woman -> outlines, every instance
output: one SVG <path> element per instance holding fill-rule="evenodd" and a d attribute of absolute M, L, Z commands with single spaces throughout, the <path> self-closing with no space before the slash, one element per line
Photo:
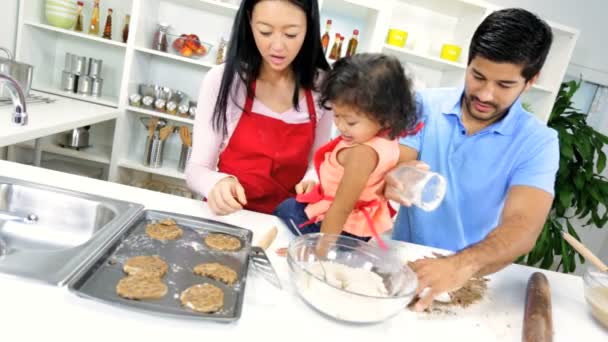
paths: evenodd
<path fill-rule="evenodd" d="M 206 75 L 201 88 L 193 133 L 194 140 L 192 156 L 186 171 L 187 182 L 190 188 L 206 197 L 210 208 L 216 214 L 225 215 L 244 208 L 270 214 L 279 203 L 292 195 L 306 191 L 313 182 L 304 182 L 294 189 L 304 178 L 313 151 L 329 140 L 332 120 L 331 112 L 317 105 L 315 87 L 322 72 L 330 68 L 321 50 L 318 5 L 316 0 L 243 0 L 237 13 L 225 64 L 214 68 Z"/>

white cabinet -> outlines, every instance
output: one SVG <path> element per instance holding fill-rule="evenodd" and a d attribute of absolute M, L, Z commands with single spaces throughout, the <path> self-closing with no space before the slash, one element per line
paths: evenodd
<path fill-rule="evenodd" d="M 143 165 L 143 152 L 147 131 L 139 118 L 157 117 L 167 119 L 171 125 L 191 127 L 194 120 L 129 105 L 129 95 L 138 91 L 139 84 L 156 84 L 183 91 L 196 101 L 201 82 L 208 70 L 215 65 L 217 47 L 221 38 L 228 39 L 239 0 L 101 0 L 100 24 L 102 32 L 108 7 L 113 9 L 113 40 L 48 26 L 44 14 L 44 0 L 20 1 L 17 48 L 17 58 L 35 66 L 34 89 L 80 99 L 94 103 L 117 107 L 121 114 L 109 131 L 106 126 L 94 130 L 103 134 L 94 136 L 99 148 L 89 151 L 67 151 L 53 144 L 53 139 L 46 139 L 42 150 L 84 160 L 108 163 L 110 181 L 128 182 L 152 176 L 184 185 L 184 175 L 176 169 L 182 144 L 178 133 L 172 134 L 165 143 L 164 161 L 162 168 L 150 168 Z M 320 4 L 321 34 L 325 32 L 326 19 L 332 19 L 330 50 L 337 32 L 345 37 L 342 50 L 343 54 L 354 29 L 360 31 L 358 52 L 381 52 L 399 57 L 419 87 L 453 87 L 462 85 L 467 62 L 469 41 L 479 23 L 497 7 L 482 1 L 468 0 L 321 0 Z M 541 120 L 546 121 L 567 67 L 578 36 L 579 31 L 550 22 L 555 37 L 553 45 L 537 85 L 524 96 L 524 100 Z M 61 91 L 60 81 L 66 52 L 103 59 L 103 96 L 98 98 L 82 96 Z M 208 55 L 199 59 L 184 57 L 172 50 L 170 36 L 168 52 L 153 51 L 151 43 L 159 22 L 169 23 L 173 34 L 192 33 L 213 46 Z M 409 32 L 405 47 L 396 47 L 385 42 L 389 28 L 396 28 Z M 449 61 L 439 58 L 442 44 L 454 44 L 463 48 L 458 61 Z M 127 43 L 121 42 L 125 14 L 131 14 L 129 38 Z M 90 19 L 92 0 L 85 0 L 84 21 L 86 27 Z"/>

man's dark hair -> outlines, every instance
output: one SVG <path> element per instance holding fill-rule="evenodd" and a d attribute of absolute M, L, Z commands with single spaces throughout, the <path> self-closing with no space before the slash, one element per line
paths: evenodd
<path fill-rule="evenodd" d="M 501 63 L 506 62 L 523 66 L 522 76 L 528 81 L 536 75 L 542 68 L 552 44 L 553 36 L 551 29 L 547 23 L 531 12 L 518 8 L 510 8 L 493 12 L 480 24 L 473 35 L 469 50 L 468 64 L 478 55 L 491 61 Z"/>

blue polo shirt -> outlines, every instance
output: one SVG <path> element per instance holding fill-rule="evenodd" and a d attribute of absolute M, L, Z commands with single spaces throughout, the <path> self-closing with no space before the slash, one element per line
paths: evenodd
<path fill-rule="evenodd" d="M 426 126 L 417 135 L 404 138 L 400 142 L 419 151 L 419 159 L 430 165 L 431 169 L 445 176 L 447 180 L 447 189 L 445 199 L 435 211 L 427 212 L 415 207 L 401 207 L 394 227 L 393 238 L 419 244 L 457 251 L 483 240 L 498 224 L 506 196 L 511 186 L 520 185 L 536 187 L 553 195 L 555 176 L 559 166 L 559 149 L 557 132 L 523 109 L 518 98 L 503 119 L 472 135 L 467 135 L 461 119 L 461 101 L 463 89 L 426 89 L 417 94 L 417 103 L 420 115 Z"/>

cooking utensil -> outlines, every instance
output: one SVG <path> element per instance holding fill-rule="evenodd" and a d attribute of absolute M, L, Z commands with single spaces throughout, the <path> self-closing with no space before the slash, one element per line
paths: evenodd
<path fill-rule="evenodd" d="M 323 279 L 319 274 L 320 270 L 313 266 L 323 261 L 319 260 L 317 250 L 320 239 L 329 236 L 317 233 L 303 235 L 294 239 L 289 245 L 287 257 L 290 276 L 299 295 L 310 305 L 321 312 L 333 318 L 344 321 L 362 323 L 371 323 L 383 321 L 403 311 L 414 296 L 418 284 L 416 274 L 396 256 L 380 248 L 360 240 L 339 235 L 332 236 L 336 240 L 330 245 L 326 267 L 332 265 L 327 279 Z M 357 280 L 362 278 L 368 281 Z"/>
<path fill-rule="evenodd" d="M 602 272 L 608 272 L 608 266 L 605 264 L 596 256 L 583 244 L 577 240 L 570 234 L 562 230 L 562 235 L 565 240 L 578 252 L 587 260 L 593 264 Z"/>
<path fill-rule="evenodd" d="M 526 297 L 522 336 L 522 341 L 527 342 L 551 342 L 553 337 L 552 315 L 551 296 L 548 281 L 545 275 L 539 272 L 535 272 L 531 276 L 528 282 L 526 293 Z"/>
<path fill-rule="evenodd" d="M 273 285 L 279 289 L 283 289 L 279 278 L 265 252 L 261 247 L 253 246 L 251 249 L 250 260 L 251 266 L 257 271 L 268 281 Z"/>
<path fill-rule="evenodd" d="M 85 126 L 83 127 L 79 127 L 72 130 L 65 135 L 65 142 L 64 146 L 70 148 L 78 149 L 90 146 L 89 145 L 90 131 L 89 133 L 90 126 Z"/>
<path fill-rule="evenodd" d="M 180 158 L 178 164 L 178 171 L 183 172 L 185 171 L 186 165 L 189 159 L 192 152 L 192 142 L 191 137 L 190 130 L 188 126 L 180 126 L 179 131 L 180 137 L 182 141 L 182 145 L 180 154 Z"/>
<path fill-rule="evenodd" d="M 270 230 L 263 235 L 256 244 L 256 245 L 264 250 L 267 250 L 273 242 L 278 234 L 278 230 L 276 226 L 273 226 Z"/>
<path fill-rule="evenodd" d="M 293 220 L 291 219 L 289 219 L 290 223 L 294 229 L 294 231 L 299 235 L 297 236 L 302 236 L 302 234 L 300 230 Z M 320 261 L 318 264 L 322 270 L 323 274 L 323 279 L 326 280 L 327 278 L 327 273 L 323 264 L 323 261 Z"/>
<path fill-rule="evenodd" d="M 216 221 L 159 211 L 145 210 L 128 222 L 123 228 L 82 266 L 68 286 L 70 290 L 83 297 L 113 305 L 123 309 L 139 310 L 158 315 L 166 315 L 172 317 L 204 320 L 233 321 L 239 318 L 242 311 L 247 284 L 246 280 L 250 267 L 252 231 Z M 129 300 L 116 295 L 116 284 L 124 276 L 123 265 L 130 258 L 138 255 L 157 255 L 170 265 L 168 272 L 161 280 L 168 286 L 167 296 L 156 300 Z M 180 293 L 191 286 L 199 283 L 208 283 L 220 288 L 224 294 L 223 308 L 215 313 L 202 313 L 191 310 L 181 305 L 179 298 Z M 178 240 L 159 241 L 151 239 L 145 232 L 147 224 L 160 221 L 167 218 L 175 220 L 184 233 Z M 231 268 L 238 274 L 235 284 L 229 285 L 213 279 L 194 274 L 193 269 L 197 264 L 216 262 Z M 241 248 L 235 252 L 213 250 L 204 243 L 205 237 L 211 233 L 227 234 L 238 239 L 241 243 Z"/>

